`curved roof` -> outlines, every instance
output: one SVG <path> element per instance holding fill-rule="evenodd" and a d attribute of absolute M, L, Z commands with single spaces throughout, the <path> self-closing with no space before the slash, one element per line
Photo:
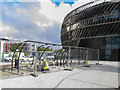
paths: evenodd
<path fill-rule="evenodd" d="M 108 0 L 110 1 L 106 0 L 102 1 L 100 0 L 97 0 L 90 2 L 83 5 L 75 9 L 67 14 L 64 19 L 65 20 L 71 16 L 80 12 L 83 10 L 91 7 L 102 3 L 115 2 L 119 2 L 120 0 Z"/>

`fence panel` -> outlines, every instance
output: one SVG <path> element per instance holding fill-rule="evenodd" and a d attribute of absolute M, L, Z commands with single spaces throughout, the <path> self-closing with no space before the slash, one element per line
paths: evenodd
<path fill-rule="evenodd" d="M 85 61 L 87 61 L 89 65 L 90 64 L 94 64 L 98 63 L 99 59 L 99 50 L 97 49 L 93 49 L 82 47 L 68 46 L 64 46 L 55 44 L 47 43 L 32 41 L 22 41 L 24 42 L 19 41 L 15 42 L 9 41 L 5 41 L 1 43 L 3 45 L 1 45 L 3 50 L 1 50 L 1 59 L 2 65 L 1 69 L 5 72 L 1 72 L 3 73 L 12 75 L 13 73 L 16 74 L 21 75 L 25 74 L 26 75 L 34 73 L 41 73 L 42 66 L 42 62 L 41 58 L 43 57 L 44 59 L 47 58 L 48 63 L 49 61 L 50 71 L 51 71 L 57 67 L 64 67 L 62 68 L 68 67 L 72 67 L 80 65 L 82 65 L 86 64 Z M 15 68 L 15 61 L 16 63 L 15 57 L 15 53 L 18 52 L 18 68 Z M 7 69 L 3 69 L 6 67 L 7 67 Z M 17 51 L 18 50 L 20 51 Z"/>

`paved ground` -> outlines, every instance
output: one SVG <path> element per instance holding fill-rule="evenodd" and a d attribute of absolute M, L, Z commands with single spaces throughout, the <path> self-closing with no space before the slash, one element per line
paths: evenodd
<path fill-rule="evenodd" d="M 118 88 L 119 84 L 118 83 L 118 63 L 116 62 L 100 62 L 104 65 L 97 65 L 88 63 L 90 64 L 90 67 L 86 67 L 78 66 L 73 69 L 73 71 L 62 70 L 57 72 L 47 73 L 41 73 L 37 76 L 39 77 L 34 77 L 30 75 L 26 76 L 21 76 L 12 78 L 2 79 L 0 81 L 2 84 L 1 88 Z"/>

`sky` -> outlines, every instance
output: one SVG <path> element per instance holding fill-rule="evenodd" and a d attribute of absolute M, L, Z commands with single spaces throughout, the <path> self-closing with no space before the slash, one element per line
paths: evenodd
<path fill-rule="evenodd" d="M 2 1 L 0 4 L 0 37 L 3 37 L 13 39 L 18 39 L 23 40 L 25 39 L 39 41 L 62 44 L 61 43 L 61 39 L 60 36 L 62 23 L 64 19 L 64 18 L 69 12 L 82 5 L 91 1 L 92 0 L 2 0 Z"/>

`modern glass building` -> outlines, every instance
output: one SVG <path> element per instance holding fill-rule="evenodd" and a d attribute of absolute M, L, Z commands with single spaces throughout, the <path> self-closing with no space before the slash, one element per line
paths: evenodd
<path fill-rule="evenodd" d="M 62 45 L 71 46 L 75 46 L 91 48 L 99 49 L 100 53 L 100 60 L 118 61 L 120 61 L 120 0 L 112 0 L 114 1 L 104 2 L 97 1 L 95 2 L 91 2 L 81 6 L 70 12 L 64 19 L 63 24 L 62 22 L 61 39 Z"/>

